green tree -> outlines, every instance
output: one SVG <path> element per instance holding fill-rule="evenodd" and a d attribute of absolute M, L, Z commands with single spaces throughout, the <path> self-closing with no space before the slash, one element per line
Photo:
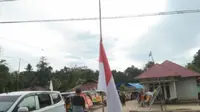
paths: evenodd
<path fill-rule="evenodd" d="M 9 82 L 7 86 L 8 87 L 8 91 L 17 91 L 17 82 L 18 84 L 17 79 L 18 73 L 19 72 L 15 71 L 9 74 L 10 78 Z"/>
<path fill-rule="evenodd" d="M 113 78 L 114 76 L 115 83 L 124 82 L 128 82 L 126 77 L 124 73 L 120 71 L 114 70 L 112 70 Z"/>
<path fill-rule="evenodd" d="M 192 62 L 187 64 L 186 67 L 187 68 L 199 73 L 200 73 L 200 50 L 198 50 L 196 54 L 194 56 Z"/>
<path fill-rule="evenodd" d="M 43 87 L 45 87 L 49 86 L 49 82 L 51 77 L 51 74 L 53 69 L 50 65 L 49 67 L 49 63 L 48 63 L 46 58 L 45 57 L 41 57 L 39 63 L 36 65 L 37 69 L 34 80 L 33 80 L 32 84 L 35 85 Z"/>
<path fill-rule="evenodd" d="M 0 92 L 4 92 L 7 91 L 5 90 L 9 88 L 5 87 L 8 85 L 10 81 L 9 70 L 9 69 L 6 63 L 6 60 L 0 60 L 0 88 L 1 88 Z"/>
<path fill-rule="evenodd" d="M 145 64 L 144 71 L 148 70 L 150 68 L 154 65 L 156 64 L 152 61 L 147 61 L 149 62 Z"/>
<path fill-rule="evenodd" d="M 119 88 L 120 91 L 126 91 L 127 88 L 126 87 L 123 83 Z"/>
<path fill-rule="evenodd" d="M 200 68 L 199 68 L 191 63 L 189 63 L 186 65 L 186 69 L 187 68 L 196 72 L 200 73 Z"/>
<path fill-rule="evenodd" d="M 132 65 L 132 66 L 127 68 L 124 72 L 126 76 L 128 82 L 137 82 L 137 80 L 135 80 L 135 77 L 142 73 L 143 71 L 140 69 Z"/>
<path fill-rule="evenodd" d="M 200 50 L 198 50 L 196 54 L 194 56 L 193 60 L 191 64 L 199 68 L 200 68 Z"/>
<path fill-rule="evenodd" d="M 61 69 L 54 72 L 53 73 L 53 69 L 49 64 L 46 58 L 45 57 L 41 57 L 37 65 L 36 64 L 37 69 L 38 70 L 34 71 L 32 66 L 30 63 L 25 67 L 25 71 L 21 72 L 20 71 L 19 80 L 20 78 L 19 85 L 19 89 L 30 88 L 28 87 L 35 86 L 48 87 L 49 85 L 49 81 L 52 80 L 53 82 L 54 90 L 63 91 L 69 90 L 74 87 L 81 84 L 85 81 L 89 79 L 93 79 L 98 80 L 99 72 L 98 70 L 95 71 L 84 66 L 85 67 L 75 67 L 71 68 L 67 67 L 66 66 Z M 5 60 L 1 60 L 0 63 L 0 92 L 7 91 L 13 91 L 17 90 L 17 80 L 18 72 L 13 72 L 9 74 L 9 69 L 5 62 Z M 111 70 L 116 83 L 121 82 L 127 83 L 132 82 L 136 82 L 135 77 L 139 75 L 143 70 L 140 69 L 132 65 L 132 66 L 128 67 L 124 72 L 115 70 Z M 146 68 L 149 68 L 152 64 L 153 66 L 152 62 L 148 62 L 150 63 L 146 64 Z M 192 67 L 191 64 L 190 67 Z"/>
<path fill-rule="evenodd" d="M 31 64 L 28 64 L 25 69 L 26 71 L 21 72 L 20 75 L 20 81 L 22 84 L 21 85 L 21 89 L 27 88 L 32 86 L 34 86 L 30 84 L 33 84 L 29 82 L 33 82 L 32 81 L 35 77 L 35 72 L 34 72 Z"/>
<path fill-rule="evenodd" d="M 25 69 L 27 72 L 31 72 L 33 69 L 31 64 L 29 63 Z"/>

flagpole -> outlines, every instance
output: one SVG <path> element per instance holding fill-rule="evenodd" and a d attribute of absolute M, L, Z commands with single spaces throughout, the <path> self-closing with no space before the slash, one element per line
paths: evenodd
<path fill-rule="evenodd" d="M 101 10 L 101 0 L 99 0 L 99 26 L 100 40 L 100 44 L 103 40 L 102 39 L 102 23 Z M 102 112 L 106 111 L 104 109 L 104 97 L 103 92 L 100 92 L 102 101 Z"/>
<path fill-rule="evenodd" d="M 99 29 L 100 33 L 99 31 L 100 35 L 100 42 L 102 42 L 102 23 L 101 10 L 101 0 L 99 0 Z"/>
<path fill-rule="evenodd" d="M 155 63 L 152 52 L 150 50 L 150 54 L 149 55 L 154 63 L 155 65 Z"/>
<path fill-rule="evenodd" d="M 160 78 L 158 78 L 159 86 L 161 87 L 160 94 L 161 98 L 160 96 L 160 103 L 161 111 L 163 111 L 163 105 L 164 107 L 163 102 L 163 100 L 162 102 L 163 99 L 163 95 L 161 83 Z M 150 51 L 149 57 L 150 55 L 151 58 L 153 63 L 155 64 L 155 63 L 152 52 Z M 166 109 L 165 110 L 166 112 Z"/>

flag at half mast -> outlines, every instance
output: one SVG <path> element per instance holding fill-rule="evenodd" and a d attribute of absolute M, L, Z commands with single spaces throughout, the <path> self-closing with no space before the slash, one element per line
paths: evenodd
<path fill-rule="evenodd" d="M 98 90 L 101 91 L 105 92 L 106 94 L 107 108 L 107 112 L 122 112 L 122 108 L 120 100 L 116 87 L 113 76 L 112 75 L 106 54 L 104 48 L 102 41 L 101 39 L 100 44 L 100 48 L 99 65 L 99 73 L 98 86 Z"/>

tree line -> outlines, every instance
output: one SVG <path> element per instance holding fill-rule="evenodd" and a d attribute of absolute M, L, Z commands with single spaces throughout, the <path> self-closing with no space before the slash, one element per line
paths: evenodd
<path fill-rule="evenodd" d="M 21 90 L 32 87 L 37 86 L 45 88 L 48 88 L 49 84 L 49 81 L 52 80 L 53 82 L 54 89 L 60 91 L 65 91 L 70 89 L 80 84 L 89 79 L 93 79 L 98 80 L 99 71 L 90 69 L 87 67 L 68 67 L 64 66 L 62 69 L 54 71 L 52 66 L 50 66 L 46 57 L 41 57 L 39 61 L 36 66 L 37 70 L 33 71 L 33 65 L 29 64 L 26 67 L 24 71 L 20 72 L 14 71 L 15 72 L 10 72 L 9 68 L 6 62 L 6 60 L 0 60 L 0 92 L 7 92 Z M 116 83 L 123 82 L 127 83 L 132 82 L 139 82 L 134 78 L 137 76 L 148 69 L 149 68 L 154 65 L 154 62 L 150 61 L 145 65 L 145 67 L 141 69 L 136 67 L 133 65 L 124 70 L 125 71 L 112 70 L 112 73 Z M 200 73 L 200 49 L 194 56 L 194 58 L 191 63 L 187 63 L 186 67 L 190 69 Z"/>
<path fill-rule="evenodd" d="M 36 66 L 37 70 L 33 71 L 33 67 L 34 66 L 29 63 L 26 67 L 24 71 L 20 72 L 14 71 L 15 72 L 10 72 L 6 62 L 6 60 L 0 60 L 0 92 L 5 92 L 21 90 L 32 87 L 37 86 L 45 88 L 48 88 L 49 84 L 49 81 L 52 80 L 53 84 L 55 90 L 61 91 L 65 91 L 70 89 L 80 84 L 89 79 L 99 80 L 98 79 L 99 71 L 90 69 L 87 67 L 68 67 L 64 66 L 62 69 L 54 71 L 52 65 L 51 67 L 46 57 L 41 57 L 39 61 Z M 116 83 L 123 82 L 127 83 L 130 82 L 137 82 L 137 80 L 135 80 L 135 77 L 140 74 L 148 67 L 152 64 L 152 62 L 148 62 L 150 63 L 147 63 L 144 69 L 142 69 L 138 68 L 133 65 L 129 67 L 124 71 L 112 70 L 112 73 Z"/>

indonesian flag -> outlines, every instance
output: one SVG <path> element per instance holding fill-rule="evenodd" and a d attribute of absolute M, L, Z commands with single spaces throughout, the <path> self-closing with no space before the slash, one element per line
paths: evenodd
<path fill-rule="evenodd" d="M 98 86 L 98 90 L 101 91 L 105 92 L 106 94 L 107 108 L 107 112 L 122 112 L 122 108 L 118 93 L 116 87 L 112 74 L 105 51 L 103 45 L 102 40 L 100 43 L 100 49 L 99 66 L 99 73 Z"/>

